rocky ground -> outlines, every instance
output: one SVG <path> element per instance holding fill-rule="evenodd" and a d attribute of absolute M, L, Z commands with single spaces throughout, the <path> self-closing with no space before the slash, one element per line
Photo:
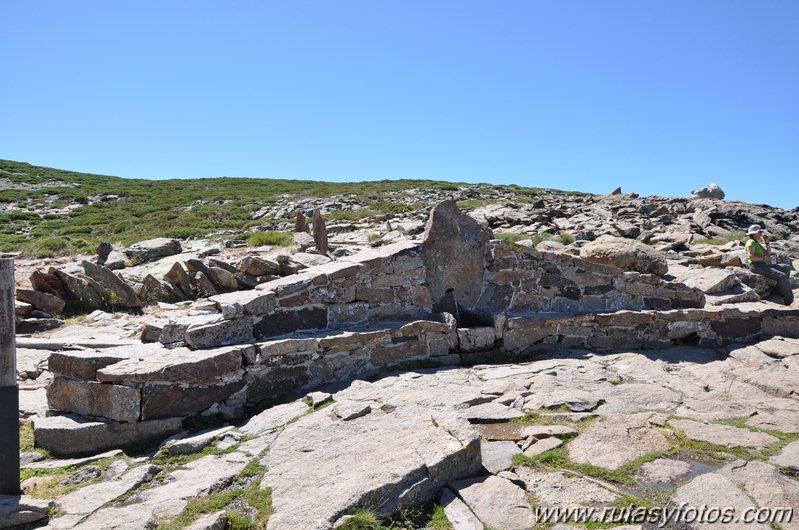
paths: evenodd
<path fill-rule="evenodd" d="M 360 528 L 368 514 L 357 507 L 372 506 L 377 515 L 394 513 L 396 528 L 451 528 L 434 514 L 443 511 L 453 528 L 531 529 L 549 527 L 541 508 L 596 508 L 655 507 L 702 507 L 734 508 L 738 518 L 749 508 L 799 508 L 799 402 L 799 341 L 772 339 L 750 346 L 739 345 L 720 350 L 690 348 L 598 355 L 584 351 L 561 351 L 526 363 L 414 370 L 311 394 L 304 399 L 272 407 L 240 424 L 178 435 L 153 453 L 127 456 L 118 451 L 82 460 L 55 461 L 29 448 L 24 454 L 23 486 L 30 496 L 50 500 L 51 516 L 46 528 L 173 528 L 193 522 L 192 528 L 222 528 L 260 512 L 255 522 L 276 529 Z M 437 508 L 415 504 L 433 490 Z M 674 519 L 666 528 L 697 527 Z M 731 525 L 723 528 L 774 528 L 767 525 Z M 796 522 L 781 521 L 779 528 L 797 528 Z M 571 521 L 572 526 L 584 526 L 587 521 Z M 580 517 L 599 518 L 586 511 Z"/>
<path fill-rule="evenodd" d="M 288 230 L 297 211 L 310 218 L 315 209 L 327 218 L 328 249 L 322 253 L 311 235 L 301 232 L 292 248 L 242 246 L 221 234 L 214 238 L 115 249 L 105 263 L 117 273 L 112 279 L 90 267 L 96 256 L 16 260 L 18 289 L 48 294 L 61 301 L 37 295 L 18 304 L 18 364 L 25 510 L 5 499 L 0 502 L 0 524 L 71 528 L 259 528 L 308 530 L 334 528 L 528 529 L 553 527 L 541 508 L 607 508 L 606 518 L 634 508 L 684 510 L 665 523 L 666 528 L 798 528 L 797 521 L 764 520 L 759 524 L 705 525 L 690 519 L 691 507 L 733 508 L 739 518 L 750 508 L 799 508 L 799 340 L 765 336 L 755 345 L 735 345 L 716 350 L 688 348 L 652 351 L 559 351 L 522 363 L 407 370 L 316 391 L 299 400 L 281 403 L 225 425 L 197 425 L 162 444 L 65 461 L 33 447 L 29 420 L 47 414 L 48 359 L 52 351 L 140 343 L 149 331 L 183 315 L 203 315 L 207 295 L 243 289 L 375 246 L 420 237 L 429 208 L 416 202 L 451 196 L 497 236 L 525 246 L 589 257 L 591 244 L 634 240 L 657 254 L 651 273 L 701 289 L 708 305 L 758 302 L 766 307 L 783 302 L 766 281 L 741 267 L 742 231 L 758 222 L 773 234 L 779 261 L 799 266 L 799 213 L 699 196 L 688 198 L 641 197 L 619 194 L 599 196 L 551 193 L 525 197 L 508 188 L 466 187 L 397 195 L 394 204 L 408 205 L 408 211 L 338 220 L 335 211 L 367 209 L 368 201 L 339 197 L 315 199 L 285 198 L 256 212 L 265 229 Z M 77 278 L 97 295 L 87 307 L 74 292 L 50 292 L 30 282 L 36 271 L 46 275 L 52 266 L 62 286 Z M 627 524 L 641 527 L 641 516 L 596 522 L 600 512 L 585 512 L 565 525 L 593 528 Z M 133 258 L 162 245 L 172 250 Z M 178 263 L 188 281 L 174 275 Z"/>

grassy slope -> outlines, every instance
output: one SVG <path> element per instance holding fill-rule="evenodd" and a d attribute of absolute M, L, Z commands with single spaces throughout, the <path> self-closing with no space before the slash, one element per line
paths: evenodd
<path fill-rule="evenodd" d="M 0 203 L 12 203 L 27 207 L 28 212 L 8 212 L 0 214 L 0 251 L 22 251 L 27 254 L 43 256 L 80 252 L 92 252 L 101 241 L 125 245 L 147 238 L 203 236 L 218 230 L 244 230 L 265 221 L 249 219 L 252 212 L 275 201 L 280 194 L 291 194 L 297 197 L 326 197 L 345 194 L 368 200 L 379 211 L 387 192 L 401 192 L 410 188 L 457 189 L 452 183 L 420 180 L 381 181 L 358 183 L 333 183 L 313 181 L 229 178 L 150 181 L 88 174 L 34 166 L 24 163 L 0 160 L 0 179 L 6 179 L 15 184 L 41 185 L 51 181 L 66 183 L 71 186 L 47 186 L 37 189 L 0 189 Z M 67 214 L 44 214 L 45 207 L 54 208 L 64 207 L 76 203 L 83 205 Z M 117 195 L 121 199 L 91 204 L 89 198 L 105 194 Z M 519 194 L 536 194 L 539 190 L 513 186 Z M 186 210 L 195 201 L 219 202 L 228 201 L 223 204 L 206 204 Z"/>

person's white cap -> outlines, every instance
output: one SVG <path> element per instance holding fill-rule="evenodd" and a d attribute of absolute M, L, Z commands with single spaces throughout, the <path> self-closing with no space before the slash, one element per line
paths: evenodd
<path fill-rule="evenodd" d="M 756 224 L 754 224 L 749 227 L 747 231 L 747 235 L 750 235 L 756 233 L 762 232 L 763 230 L 760 225 Z"/>

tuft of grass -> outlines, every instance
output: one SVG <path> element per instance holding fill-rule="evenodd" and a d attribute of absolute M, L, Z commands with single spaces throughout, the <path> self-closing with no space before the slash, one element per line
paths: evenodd
<path fill-rule="evenodd" d="M 532 241 L 534 246 L 538 245 L 541 242 L 546 240 L 550 240 L 552 239 L 552 235 L 546 232 L 542 232 L 544 233 L 537 234 L 530 238 Z"/>
<path fill-rule="evenodd" d="M 255 247 L 267 245 L 285 247 L 290 246 L 293 242 L 293 237 L 290 232 L 272 231 L 266 231 L 264 232 L 257 232 L 248 237 L 247 242 L 249 246 Z"/>
<path fill-rule="evenodd" d="M 573 243 L 576 239 L 574 236 L 568 233 L 564 232 L 563 232 L 559 234 L 558 239 L 562 244 L 567 245 Z"/>
<path fill-rule="evenodd" d="M 83 468 L 90 466 L 95 466 L 105 470 L 117 459 L 111 458 L 107 458 L 80 466 L 68 466 L 63 468 L 47 469 L 23 469 L 20 474 L 21 482 L 35 476 L 40 477 L 50 477 L 49 481 L 32 491 L 30 495 L 35 498 L 42 499 L 55 499 L 83 487 L 104 481 L 102 475 L 96 479 L 79 484 L 66 486 L 59 484 L 62 480 Z"/>
<path fill-rule="evenodd" d="M 232 446 L 224 450 L 221 450 L 213 444 L 204 448 L 200 451 L 194 453 L 179 455 L 171 455 L 164 451 L 159 453 L 152 459 L 151 464 L 167 467 L 175 467 L 182 466 L 188 463 L 206 456 L 228 454 L 233 452 L 238 448 L 238 444 Z"/>
<path fill-rule="evenodd" d="M 272 493 L 271 488 L 261 489 L 259 484 L 244 491 L 243 497 L 251 507 L 257 511 L 255 517 L 250 523 L 249 529 L 257 530 L 265 530 L 268 520 L 272 513 Z M 260 479 L 257 483 L 260 484 Z"/>
<path fill-rule="evenodd" d="M 432 530 L 453 530 L 454 527 L 447 517 L 443 507 L 439 505 L 435 506 L 429 522 L 426 526 L 427 529 Z"/>
<path fill-rule="evenodd" d="M 19 434 L 20 452 L 31 452 L 36 451 L 34 434 L 32 424 L 31 422 L 25 422 L 19 425 Z"/>
<path fill-rule="evenodd" d="M 522 240 L 530 239 L 530 235 L 523 234 L 504 232 L 494 232 L 494 239 L 505 241 L 511 243 L 515 243 Z"/>
<path fill-rule="evenodd" d="M 339 527 L 342 530 L 388 530 L 381 524 L 380 520 L 372 510 L 365 508 L 361 508 L 356 511 L 344 524 Z"/>
<path fill-rule="evenodd" d="M 158 525 L 159 530 L 179 530 L 184 528 L 202 515 L 216 512 L 226 507 L 232 502 L 242 495 L 242 490 L 227 490 L 213 493 L 205 497 L 197 498 L 190 501 L 182 512 L 174 519 L 167 523 Z"/>
<path fill-rule="evenodd" d="M 524 466 L 549 470 L 559 469 L 573 471 L 605 481 L 628 486 L 634 486 L 636 482 L 633 476 L 641 465 L 657 459 L 677 454 L 678 450 L 674 448 L 664 451 L 650 453 L 624 465 L 617 469 L 613 470 L 589 464 L 576 463 L 569 458 L 565 445 L 532 457 L 528 457 L 522 454 L 514 455 L 513 460 L 514 465 Z"/>
<path fill-rule="evenodd" d="M 711 238 L 697 241 L 697 243 L 719 246 L 726 244 L 732 241 L 745 241 L 747 237 L 745 231 L 732 231 L 728 236 L 721 238 Z"/>

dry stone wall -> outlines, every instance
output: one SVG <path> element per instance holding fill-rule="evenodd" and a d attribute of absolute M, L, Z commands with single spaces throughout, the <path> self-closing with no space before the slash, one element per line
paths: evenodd
<path fill-rule="evenodd" d="M 96 351 L 58 352 L 49 359 L 54 379 L 48 390 L 49 409 L 57 416 L 38 419 L 33 428 L 40 446 L 58 452 L 88 452 L 138 441 L 177 429 L 185 418 L 218 413 L 230 418 L 243 416 L 246 406 L 280 398 L 324 384 L 348 380 L 408 361 L 447 364 L 497 358 L 497 352 L 515 355 L 562 348 L 658 348 L 681 344 L 716 346 L 771 335 L 799 338 L 799 309 L 767 308 L 760 304 L 705 308 L 702 291 L 654 275 L 628 272 L 561 253 L 541 252 L 486 238 L 485 231 L 444 202 L 444 229 L 430 222 L 424 243 L 400 242 L 258 285 L 255 289 L 212 296 L 211 313 L 175 320 L 161 330 L 158 343 Z M 467 268 L 429 267 L 436 256 L 454 263 L 462 247 Z M 445 238 L 447 244 L 435 245 L 435 238 Z"/>
<path fill-rule="evenodd" d="M 704 306 L 704 294 L 698 289 L 690 288 L 679 282 L 669 282 L 655 275 L 621 271 L 614 267 L 589 262 L 569 254 L 545 252 L 519 247 L 503 241 L 493 240 L 487 247 L 486 272 L 483 281 L 483 289 L 473 309 L 480 313 L 494 314 L 504 312 L 515 314 L 540 313 L 578 314 L 627 310 L 696 308 Z"/>

